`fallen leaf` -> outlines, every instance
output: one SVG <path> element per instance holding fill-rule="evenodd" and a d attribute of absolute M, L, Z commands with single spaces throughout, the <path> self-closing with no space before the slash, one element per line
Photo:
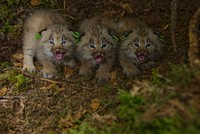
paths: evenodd
<path fill-rule="evenodd" d="M 81 106 L 78 111 L 76 115 L 75 116 L 75 120 L 79 120 L 81 118 L 86 114 L 87 110 L 86 110 Z"/>
<path fill-rule="evenodd" d="M 43 3 L 39 0 L 31 0 L 30 2 L 32 6 L 42 5 L 41 4 Z"/>
<path fill-rule="evenodd" d="M 16 67 L 22 67 L 23 65 L 23 63 L 21 62 L 17 62 L 13 61 L 13 65 Z"/>
<path fill-rule="evenodd" d="M 181 102 L 177 100 L 173 99 L 169 101 L 169 103 L 171 106 L 175 106 L 178 110 L 180 110 L 181 113 L 186 115 L 187 117 L 191 119 L 192 117 L 192 116 L 188 110 L 189 109 L 185 108 L 183 104 L 181 104 Z"/>
<path fill-rule="evenodd" d="M 97 113 L 94 113 L 93 116 L 94 119 L 102 123 L 107 123 L 105 124 L 111 125 L 113 122 L 114 121 L 118 118 L 114 115 L 112 114 L 102 115 L 104 116 L 102 116 Z"/>
<path fill-rule="evenodd" d="M 12 57 L 12 62 L 14 66 L 18 67 L 22 67 L 23 65 L 23 54 L 20 52 L 13 54 Z"/>
<path fill-rule="evenodd" d="M 165 25 L 162 29 L 162 30 L 166 30 L 169 26 L 169 24 Z"/>
<path fill-rule="evenodd" d="M 59 125 L 63 128 L 65 129 L 66 132 L 69 128 L 75 128 L 76 127 L 75 122 L 72 116 L 72 112 L 71 109 L 69 109 L 67 114 L 65 118 L 61 118 L 60 122 L 59 120 Z"/>
<path fill-rule="evenodd" d="M 133 86 L 132 84 L 132 88 L 130 92 L 132 96 L 139 95 L 137 94 L 142 94 L 143 96 L 147 96 L 151 94 L 151 93 L 154 89 L 154 86 L 152 85 L 147 81 L 146 80 L 140 81 L 135 80 Z"/>
<path fill-rule="evenodd" d="M 73 75 L 74 71 L 71 67 L 65 66 L 64 68 L 65 76 L 66 80 L 67 79 L 71 77 Z"/>
<path fill-rule="evenodd" d="M 130 6 L 129 4 L 121 4 L 121 7 L 131 13 L 133 12 L 133 10 Z"/>
<path fill-rule="evenodd" d="M 110 83 L 113 85 L 117 86 L 116 75 L 117 77 L 116 73 L 117 75 L 116 71 L 112 71 L 114 72 L 111 72 L 111 78 Z"/>
<path fill-rule="evenodd" d="M 0 91 L 0 97 L 4 96 L 7 92 L 9 90 L 5 87 L 3 87 Z"/>
<path fill-rule="evenodd" d="M 49 86 L 44 86 L 39 89 L 41 90 L 48 90 L 56 86 L 55 85 L 54 83 L 51 84 L 47 85 Z"/>
<path fill-rule="evenodd" d="M 22 61 L 23 59 L 23 54 L 21 53 L 17 53 L 12 55 L 12 59 L 18 61 Z"/>
<path fill-rule="evenodd" d="M 100 101 L 97 99 L 93 99 L 91 102 L 90 107 L 91 107 L 93 112 L 98 110 L 98 109 L 100 106 Z"/>

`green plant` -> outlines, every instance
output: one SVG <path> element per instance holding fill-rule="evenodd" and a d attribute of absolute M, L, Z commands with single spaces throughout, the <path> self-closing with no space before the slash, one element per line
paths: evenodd
<path fill-rule="evenodd" d="M 28 78 L 21 74 L 17 74 L 19 75 L 15 76 L 15 84 L 18 90 L 21 91 L 26 90 L 27 89 L 29 85 L 32 81 L 30 78 Z"/>
<path fill-rule="evenodd" d="M 119 93 L 119 97 L 120 105 L 118 107 L 118 111 L 117 109 L 118 115 L 119 117 L 125 120 L 130 120 L 128 121 L 134 122 L 136 116 L 138 116 L 142 111 L 141 107 L 140 107 L 143 102 L 142 96 L 139 95 L 133 96 L 128 92 L 120 90 Z"/>
<path fill-rule="evenodd" d="M 194 75 L 194 72 L 186 65 L 181 65 L 179 66 L 175 65 L 171 65 L 171 69 L 172 68 L 170 72 L 168 73 L 166 77 L 171 80 L 170 83 L 171 84 L 177 84 L 181 86 L 182 87 L 186 87 L 191 81 Z"/>
<path fill-rule="evenodd" d="M 31 79 L 26 77 L 20 73 L 16 72 L 18 71 L 12 70 L 14 71 L 7 71 L 4 73 L 0 75 L 1 86 L 5 84 L 14 84 L 18 90 L 18 91 L 22 91 L 27 89 L 31 83 L 32 81 Z"/>
<path fill-rule="evenodd" d="M 158 70 L 154 69 L 153 68 L 152 73 L 151 80 L 153 84 L 160 87 L 161 86 L 167 82 L 167 83 L 171 81 L 170 80 L 162 75 L 160 74 L 159 74 Z"/>
<path fill-rule="evenodd" d="M 100 134 L 98 130 L 90 124 L 88 123 L 82 123 L 79 127 L 75 129 L 71 129 L 69 130 L 69 134 Z M 66 133 L 61 133 L 64 134 Z"/>
<path fill-rule="evenodd" d="M 10 63 L 8 62 L 3 62 L 0 64 L 0 68 L 6 68 L 10 66 Z"/>

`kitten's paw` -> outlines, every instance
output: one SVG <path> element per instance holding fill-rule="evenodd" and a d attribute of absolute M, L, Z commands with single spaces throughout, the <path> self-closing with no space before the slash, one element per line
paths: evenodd
<path fill-rule="evenodd" d="M 81 76 L 88 77 L 91 75 L 92 71 L 88 69 L 85 69 L 80 67 L 79 72 L 80 77 Z"/>
<path fill-rule="evenodd" d="M 110 79 L 111 77 L 109 73 L 97 73 L 96 76 L 97 81 L 99 84 L 103 84 L 107 83 Z"/>
<path fill-rule="evenodd" d="M 34 73 L 36 69 L 34 65 L 23 65 L 23 68 L 21 70 L 22 72 L 26 71 L 30 73 Z"/>
<path fill-rule="evenodd" d="M 43 69 L 42 71 L 44 79 L 45 78 L 51 78 L 56 74 L 56 70 L 54 69 Z"/>
<path fill-rule="evenodd" d="M 144 70 L 146 70 L 152 68 L 156 66 L 156 62 L 152 61 L 145 63 L 141 65 L 141 69 Z"/>
<path fill-rule="evenodd" d="M 68 66 L 73 67 L 76 65 L 76 61 L 73 59 L 69 60 L 71 61 L 64 61 L 63 64 Z"/>
<path fill-rule="evenodd" d="M 128 77 L 135 76 L 139 74 L 140 72 L 137 68 L 133 68 L 129 69 L 124 68 L 123 71 L 124 74 Z"/>

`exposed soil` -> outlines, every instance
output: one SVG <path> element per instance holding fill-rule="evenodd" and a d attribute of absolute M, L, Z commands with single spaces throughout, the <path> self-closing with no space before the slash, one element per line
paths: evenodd
<path fill-rule="evenodd" d="M 33 76 L 27 74 L 25 75 L 33 80 L 28 90 L 20 91 L 20 92 L 11 85 L 5 85 L 8 89 L 6 96 L 13 96 L 14 98 L 4 98 L 6 106 L 0 103 L 1 112 L 0 113 L 0 126 L 5 129 L 0 129 L 0 133 L 27 133 L 47 133 L 51 131 L 58 133 L 61 133 L 60 122 L 61 117 L 66 114 L 66 109 L 72 111 L 72 115 L 76 115 L 80 110 L 80 106 L 89 113 L 97 112 L 97 113 L 102 115 L 111 113 L 118 104 L 117 95 L 119 89 L 127 90 L 127 91 L 131 90 L 134 80 L 125 78 L 122 73 L 121 68 L 117 67 L 113 74 L 113 79 L 107 85 L 98 85 L 94 79 L 88 80 L 78 77 L 77 72 L 78 68 L 74 69 L 71 77 L 66 80 L 64 74 L 62 73 L 53 80 L 49 81 L 45 79 L 40 79 L 39 75 Z M 145 22 L 156 31 L 158 31 L 165 36 L 165 48 L 163 56 L 157 67 L 158 73 L 165 75 L 170 69 L 170 64 L 188 64 L 188 58 L 187 54 L 189 43 L 188 33 L 189 21 L 200 5 L 200 0 L 179 1 L 178 5 L 177 16 L 176 37 L 177 41 L 177 52 L 173 52 L 173 47 L 171 41 L 170 31 L 171 11 L 171 1 L 161 0 L 157 1 L 153 0 L 140 0 L 142 1 L 124 0 L 123 2 L 117 1 L 113 3 L 109 0 L 96 1 L 86 0 L 81 0 L 77 1 L 71 0 L 67 0 L 65 11 L 63 8 L 62 3 L 58 3 L 59 12 L 65 15 L 69 21 L 70 21 L 75 25 L 82 19 L 100 14 L 111 16 L 121 17 L 125 14 L 132 16 L 136 16 L 140 19 Z M 0 37 L 1 40 L 0 45 L 0 59 L 1 63 L 6 61 L 12 64 L 11 68 L 20 71 L 21 66 L 13 66 L 13 59 L 12 55 L 17 53 L 20 54 L 22 49 L 21 43 L 22 33 L 22 28 L 21 26 L 15 37 L 11 37 L 4 32 Z M 195 99 L 194 103 L 200 100 L 198 88 L 199 86 L 199 80 L 195 79 L 193 84 L 189 87 L 194 92 L 186 94 Z M 18 23 L 22 26 L 28 9 L 22 5 L 23 10 L 18 16 L 21 21 L 17 20 Z M 151 76 L 151 70 L 147 70 L 135 79 L 142 80 L 146 79 L 149 80 Z M 95 111 L 91 108 L 91 104 L 94 99 L 100 100 L 100 107 Z M 65 71 L 66 74 L 72 71 L 67 68 L 61 69 L 60 72 Z M 5 72 L 4 68 L 0 68 L 0 73 Z M 0 18 L 0 26 L 4 24 Z M 29 9 L 36 7 L 29 5 Z M 14 21 L 12 25 L 17 25 Z M 7 112 L 10 108 L 11 112 Z"/>

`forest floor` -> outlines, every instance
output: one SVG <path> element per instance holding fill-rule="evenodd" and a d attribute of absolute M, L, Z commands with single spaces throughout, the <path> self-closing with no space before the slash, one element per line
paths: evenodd
<path fill-rule="evenodd" d="M 49 134 L 84 134 L 127 134 L 131 133 L 140 134 L 164 134 L 198 134 L 200 130 L 200 67 L 190 68 L 187 55 L 189 44 L 188 30 L 190 20 L 200 5 L 200 0 L 179 1 L 177 11 L 177 24 L 175 28 L 177 51 L 174 52 L 172 43 L 170 30 L 171 16 L 171 1 L 161 0 L 157 1 L 153 0 L 150 1 L 146 0 L 137 1 L 129 0 L 105 0 L 99 1 L 81 0 L 77 1 L 67 0 L 63 5 L 63 1 L 33 0 L 28 1 L 24 0 L 18 1 L 12 0 L 6 1 L 0 2 L 0 17 L 0 81 L 0 134 L 38 134 L 42 133 Z M 72 70 L 66 67 L 60 68 L 58 66 L 59 73 L 55 79 L 44 79 L 38 74 L 21 74 L 23 54 L 22 53 L 22 38 L 23 24 L 28 12 L 40 8 L 50 9 L 61 13 L 71 22 L 75 25 L 82 19 L 102 14 L 106 16 L 112 16 L 121 17 L 125 14 L 132 16 L 136 16 L 146 23 L 156 31 L 160 32 L 165 38 L 165 50 L 161 60 L 156 68 L 142 72 L 137 78 L 131 79 L 124 76 L 119 65 L 112 73 L 112 78 L 107 85 L 98 85 L 94 79 L 88 80 L 79 77 L 77 74 L 78 67 Z M 35 63 L 39 71 L 41 68 L 40 64 L 36 62 Z"/>

